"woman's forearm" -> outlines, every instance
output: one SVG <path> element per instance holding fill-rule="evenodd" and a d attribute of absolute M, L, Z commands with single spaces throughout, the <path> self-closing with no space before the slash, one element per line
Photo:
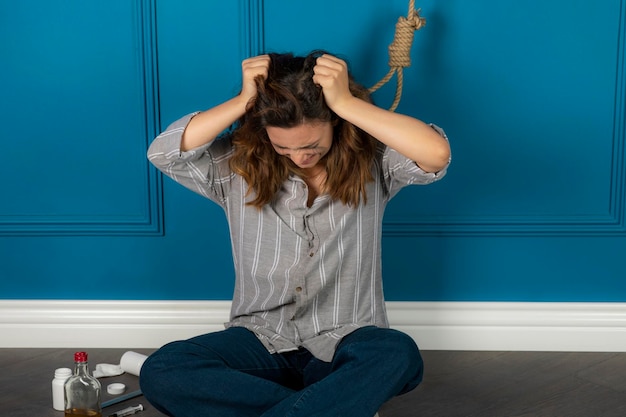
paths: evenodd
<path fill-rule="evenodd" d="M 234 123 L 240 117 L 245 113 L 245 109 L 247 102 L 239 95 L 231 99 L 206 111 L 199 113 L 193 117 L 187 126 L 183 134 L 180 147 L 181 151 L 193 149 L 204 145 L 212 141 L 222 132 Z"/>
<path fill-rule="evenodd" d="M 352 123 L 393 149 L 416 162 L 420 168 L 427 172 L 437 172 L 444 168 L 448 163 L 450 156 L 450 149 L 448 141 L 429 125 L 415 118 L 383 109 L 357 98 L 353 97 L 333 109 L 339 116 Z"/>

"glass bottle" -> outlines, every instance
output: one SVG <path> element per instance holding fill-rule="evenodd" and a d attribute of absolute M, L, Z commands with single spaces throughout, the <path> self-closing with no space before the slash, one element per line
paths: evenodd
<path fill-rule="evenodd" d="M 64 386 L 65 398 L 65 417 L 101 417 L 101 384 L 97 379 L 90 375 L 88 367 L 88 356 L 86 352 L 76 352 L 74 356 L 75 366 L 74 374 L 66 381 Z"/>

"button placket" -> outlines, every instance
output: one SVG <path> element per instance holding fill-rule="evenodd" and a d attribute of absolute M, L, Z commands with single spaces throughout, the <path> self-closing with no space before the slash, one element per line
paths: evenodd
<path fill-rule="evenodd" d="M 313 258 L 317 251 L 318 241 L 320 239 L 316 239 L 316 237 L 312 223 L 310 211 L 307 210 L 304 217 L 304 223 L 308 238 L 308 256 Z"/>

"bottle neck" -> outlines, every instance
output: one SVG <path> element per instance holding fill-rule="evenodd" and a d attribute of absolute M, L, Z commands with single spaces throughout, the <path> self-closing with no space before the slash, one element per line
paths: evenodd
<path fill-rule="evenodd" d="M 89 375 L 88 363 L 86 362 L 76 362 L 75 365 L 75 370 L 74 374 L 77 375 Z"/>

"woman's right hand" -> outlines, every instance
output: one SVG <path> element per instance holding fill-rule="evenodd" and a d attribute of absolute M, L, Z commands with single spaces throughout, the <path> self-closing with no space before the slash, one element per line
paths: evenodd
<path fill-rule="evenodd" d="M 245 113 L 248 102 L 256 97 L 257 93 L 257 88 L 255 80 L 258 76 L 267 79 L 270 62 L 270 55 L 261 55 L 255 57 L 249 58 L 242 61 L 242 88 L 240 94 L 221 104 L 194 116 L 186 127 L 181 140 L 180 150 L 183 151 L 192 149 L 207 144 L 213 140 L 222 132 L 230 126 Z"/>
<path fill-rule="evenodd" d="M 242 89 L 240 95 L 246 103 L 257 96 L 257 89 L 255 79 L 260 76 L 264 81 L 267 77 L 270 64 L 270 59 L 269 55 L 261 55 L 249 58 L 242 61 Z"/>

